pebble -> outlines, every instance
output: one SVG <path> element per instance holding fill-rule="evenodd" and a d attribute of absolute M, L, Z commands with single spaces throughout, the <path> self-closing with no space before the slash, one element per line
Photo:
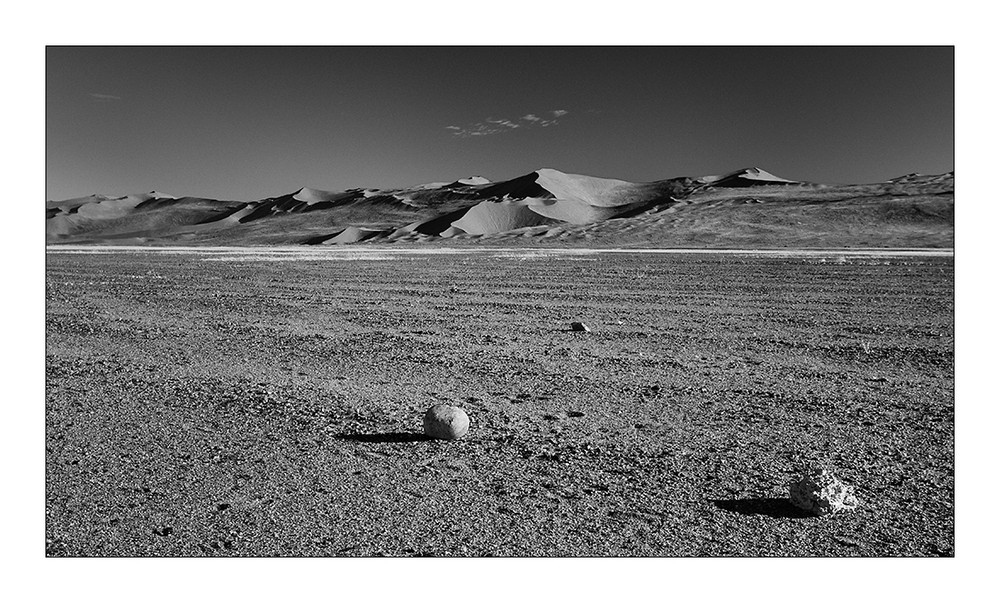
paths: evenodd
<path fill-rule="evenodd" d="M 437 439 L 450 440 L 456 440 L 465 436 L 469 429 L 470 421 L 468 415 L 460 408 L 444 404 L 439 404 L 428 409 L 423 418 L 424 431 L 427 436 Z"/>

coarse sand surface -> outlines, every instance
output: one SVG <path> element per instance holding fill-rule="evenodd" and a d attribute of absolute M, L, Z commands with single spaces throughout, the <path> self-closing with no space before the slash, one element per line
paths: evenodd
<path fill-rule="evenodd" d="M 255 261 L 254 255 L 123 253 L 48 253 L 46 273 L 46 549 L 49 556 L 944 556 L 954 555 L 954 277 L 952 257 L 744 256 L 730 254 L 522 253 L 374 254 L 334 260 Z M 798 462 L 823 460 L 858 493 L 859 509 L 825 518 L 804 517 L 786 499 Z M 422 433 L 422 414 L 435 403 L 461 407 L 472 421 L 467 436 L 457 441 L 430 440 Z M 589 325 L 591 332 L 570 331 L 576 320 Z"/>

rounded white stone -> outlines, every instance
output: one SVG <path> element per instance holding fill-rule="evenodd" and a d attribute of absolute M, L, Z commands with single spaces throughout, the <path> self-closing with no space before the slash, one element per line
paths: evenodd
<path fill-rule="evenodd" d="M 427 436 L 438 439 L 455 440 L 462 438 L 468 431 L 470 423 L 468 415 L 460 408 L 444 404 L 439 404 L 428 409 L 423 418 L 424 431 Z"/>

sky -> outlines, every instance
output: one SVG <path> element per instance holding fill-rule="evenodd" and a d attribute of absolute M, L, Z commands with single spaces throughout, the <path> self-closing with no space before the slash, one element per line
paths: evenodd
<path fill-rule="evenodd" d="M 357 187 L 394 188 L 480 175 L 497 182 L 547 167 L 567 172 L 642 182 L 682 176 L 702 176 L 756 166 L 787 179 L 832 183 L 876 182 L 913 172 L 933 174 L 954 170 L 954 51 L 952 47 L 527 47 L 48 47 L 45 52 L 46 199 L 58 200 L 94 194 L 120 195 L 155 190 L 177 196 L 253 200 L 292 192 L 304 186 L 335 191 Z"/>

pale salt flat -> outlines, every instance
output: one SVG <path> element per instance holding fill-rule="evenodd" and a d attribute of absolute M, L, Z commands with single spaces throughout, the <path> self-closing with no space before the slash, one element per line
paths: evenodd
<path fill-rule="evenodd" d="M 554 249 L 532 248 L 450 248 L 446 247 L 428 248 L 357 247 L 347 248 L 322 248 L 294 246 L 256 247 L 179 247 L 51 245 L 46 248 L 48 254 L 158 254 L 203 256 L 203 261 L 385 261 L 407 256 L 434 255 L 483 255 L 490 257 L 526 260 L 549 259 L 582 259 L 582 255 L 594 260 L 602 254 L 686 254 L 789 258 L 797 258 L 825 262 L 845 262 L 865 259 L 919 257 L 954 257 L 954 249 L 682 249 L 604 248 L 576 248 Z"/>

